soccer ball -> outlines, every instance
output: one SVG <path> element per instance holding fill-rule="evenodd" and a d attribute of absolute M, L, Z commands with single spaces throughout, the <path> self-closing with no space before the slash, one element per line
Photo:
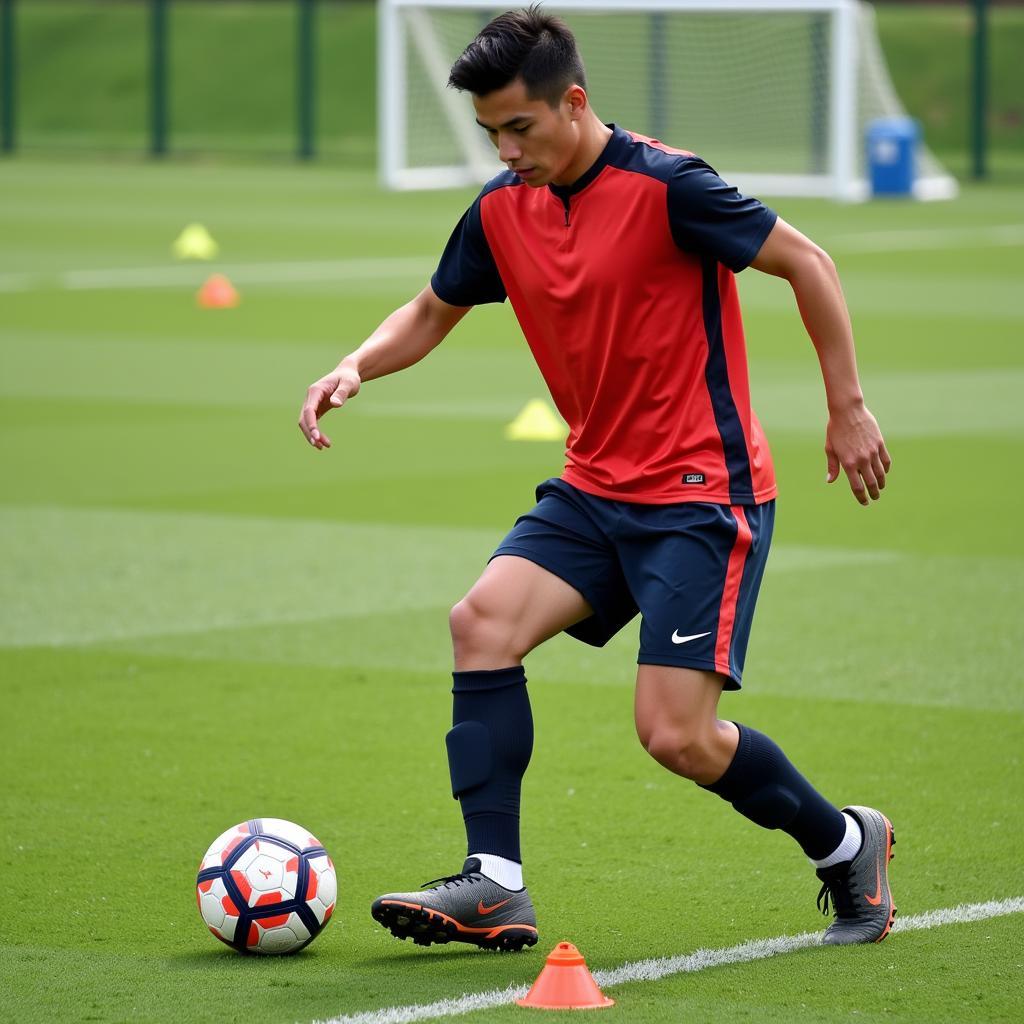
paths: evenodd
<path fill-rule="evenodd" d="M 294 953 L 311 942 L 330 920 L 337 902 L 337 882 L 334 866 L 322 844 L 305 829 L 289 821 L 273 818 L 248 820 L 227 830 L 213 842 L 199 865 L 196 896 L 200 914 L 213 935 L 240 952 L 267 954 Z"/>

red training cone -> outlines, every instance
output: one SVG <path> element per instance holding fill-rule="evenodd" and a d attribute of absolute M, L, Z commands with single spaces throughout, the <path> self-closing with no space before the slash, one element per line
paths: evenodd
<path fill-rule="evenodd" d="M 211 275 L 198 291 L 196 296 L 197 304 L 202 308 L 231 308 L 237 306 L 240 301 L 240 295 L 225 275 L 218 274 Z"/>
<path fill-rule="evenodd" d="M 614 1005 L 614 1000 L 604 996 L 594 980 L 581 954 L 571 942 L 560 942 L 548 956 L 545 965 L 525 998 L 516 1000 L 519 1006 L 548 1009 L 578 1009 L 607 1007 Z"/>

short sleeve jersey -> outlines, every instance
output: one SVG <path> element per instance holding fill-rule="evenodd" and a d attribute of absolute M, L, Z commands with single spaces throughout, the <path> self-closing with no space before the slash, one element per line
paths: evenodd
<path fill-rule="evenodd" d="M 768 443 L 751 408 L 744 334 L 734 274 L 752 261 L 777 220 L 775 212 L 727 184 L 700 158 L 612 125 L 612 136 L 595 164 L 571 186 L 530 187 L 511 171 L 500 174 L 488 183 L 455 228 L 431 282 L 437 297 L 459 307 L 509 299 L 558 410 L 569 426 L 564 480 L 586 492 L 611 499 L 648 503 L 695 501 L 756 505 L 777 495 Z"/>

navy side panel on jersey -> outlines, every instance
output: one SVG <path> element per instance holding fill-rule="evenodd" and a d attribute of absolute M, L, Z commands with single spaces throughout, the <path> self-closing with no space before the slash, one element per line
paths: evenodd
<path fill-rule="evenodd" d="M 753 490 L 751 466 L 741 419 L 732 392 L 722 326 L 722 312 L 718 278 L 718 266 L 713 257 L 705 256 L 702 260 L 703 317 L 708 350 L 705 372 L 705 378 L 722 446 L 730 482 L 730 496 L 751 494 Z"/>

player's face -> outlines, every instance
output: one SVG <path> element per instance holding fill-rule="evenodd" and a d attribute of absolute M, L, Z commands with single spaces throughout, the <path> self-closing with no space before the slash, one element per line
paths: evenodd
<path fill-rule="evenodd" d="M 472 96 L 477 119 L 498 151 L 499 159 L 531 186 L 538 187 L 549 183 L 570 184 L 587 168 L 576 168 L 580 141 L 580 122 L 586 107 L 586 94 L 579 86 L 570 87 L 554 109 L 545 99 L 530 99 L 523 81 L 515 79 L 506 87 L 483 96 Z"/>

